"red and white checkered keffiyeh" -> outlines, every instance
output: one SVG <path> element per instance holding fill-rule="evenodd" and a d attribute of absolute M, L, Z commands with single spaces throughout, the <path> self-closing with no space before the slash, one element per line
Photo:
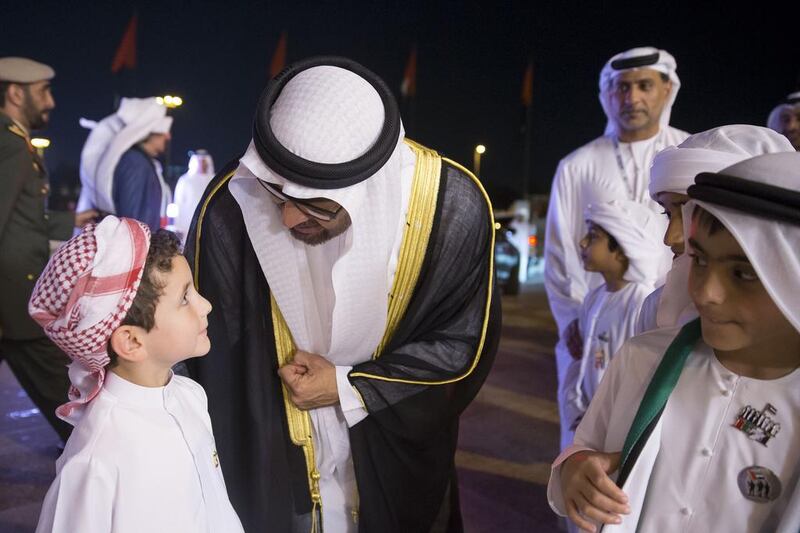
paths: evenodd
<path fill-rule="evenodd" d="M 96 396 L 103 384 L 106 365 L 109 361 L 107 346 L 110 336 L 126 316 L 136 295 L 142 276 L 150 242 L 150 231 L 146 225 L 132 219 L 108 216 L 99 223 L 88 225 L 83 232 L 65 243 L 52 257 L 36 284 L 29 303 L 29 313 L 43 328 L 48 337 L 73 360 L 69 372 L 72 385 L 69 392 L 69 402 L 59 407 L 56 412 L 59 417 L 74 425 L 80 417 L 86 404 Z"/>

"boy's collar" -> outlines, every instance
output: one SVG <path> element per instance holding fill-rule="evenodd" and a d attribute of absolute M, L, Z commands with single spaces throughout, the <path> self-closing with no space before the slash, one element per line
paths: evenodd
<path fill-rule="evenodd" d="M 163 409 L 165 400 L 173 386 L 174 380 L 174 375 L 170 370 L 170 378 L 168 383 L 162 387 L 147 387 L 135 384 L 118 375 L 113 370 L 109 370 L 106 374 L 103 388 L 114 397 L 122 404 L 134 407 Z"/>

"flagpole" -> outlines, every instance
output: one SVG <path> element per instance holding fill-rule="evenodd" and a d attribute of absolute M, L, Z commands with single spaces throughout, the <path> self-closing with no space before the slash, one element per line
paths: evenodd
<path fill-rule="evenodd" d="M 529 192 L 531 167 L 532 131 L 532 106 L 528 105 L 526 108 L 525 127 L 524 146 L 523 178 L 522 183 L 522 198 L 527 201 Z"/>
<path fill-rule="evenodd" d="M 531 173 L 532 145 L 532 105 L 533 83 L 533 59 L 531 58 L 528 63 L 523 79 L 522 98 L 522 102 L 525 108 L 523 159 L 522 186 L 522 197 L 526 202 L 528 199 Z"/>

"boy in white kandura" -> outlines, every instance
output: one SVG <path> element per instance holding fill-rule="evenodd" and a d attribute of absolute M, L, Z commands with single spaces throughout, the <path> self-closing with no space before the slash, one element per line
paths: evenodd
<path fill-rule="evenodd" d="M 175 234 L 161 229 L 151 237 L 148 227 L 136 220 L 109 216 L 64 244 L 51 259 L 34 288 L 29 307 L 30 315 L 42 325 L 47 335 L 72 358 L 70 401 L 57 409 L 58 416 L 76 426 L 56 466 L 57 475 L 45 498 L 36 533 L 242 532 L 240 521 L 229 501 L 215 446 L 204 389 L 192 380 L 172 374 L 171 367 L 186 358 L 204 356 L 211 347 L 206 331 L 211 304 L 195 291 L 188 263 L 180 253 L 180 242 Z"/>

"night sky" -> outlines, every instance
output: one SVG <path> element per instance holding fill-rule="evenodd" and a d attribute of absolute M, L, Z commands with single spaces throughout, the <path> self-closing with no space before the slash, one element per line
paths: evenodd
<path fill-rule="evenodd" d="M 0 55 L 23 55 L 51 64 L 58 73 L 53 85 L 57 106 L 46 134 L 53 142 L 46 156 L 55 182 L 77 174 L 80 151 L 88 132 L 78 125 L 79 116 L 97 120 L 112 112 L 115 92 L 128 97 L 178 93 L 186 103 L 174 113 L 172 161 L 185 164 L 188 149 L 208 148 L 219 167 L 242 151 L 248 143 L 255 103 L 266 82 L 269 65 L 281 31 L 288 31 L 288 62 L 323 53 L 350 56 L 382 76 L 397 93 L 412 44 L 418 47 L 417 96 L 412 111 L 404 104 L 407 135 L 471 167 L 473 147 L 479 142 L 488 146 L 482 160 L 482 178 L 490 192 L 520 191 L 523 155 L 521 84 L 528 57 L 534 57 L 534 74 L 531 190 L 547 193 L 558 159 L 602 133 L 605 122 L 597 97 L 597 79 L 603 63 L 614 53 L 636 46 L 651 45 L 669 50 L 676 58 L 682 85 L 673 114 L 673 126 L 694 132 L 729 123 L 764 124 L 771 107 L 797 87 L 800 74 L 800 20 L 797 7 L 761 2 L 748 10 L 732 7 L 734 2 L 639 2 L 635 8 L 611 2 L 374 2 L 158 2 L 21 2 L 1 8 Z M 112 59 L 129 19 L 136 9 L 139 18 L 137 70 L 120 76 L 109 72 Z"/>

